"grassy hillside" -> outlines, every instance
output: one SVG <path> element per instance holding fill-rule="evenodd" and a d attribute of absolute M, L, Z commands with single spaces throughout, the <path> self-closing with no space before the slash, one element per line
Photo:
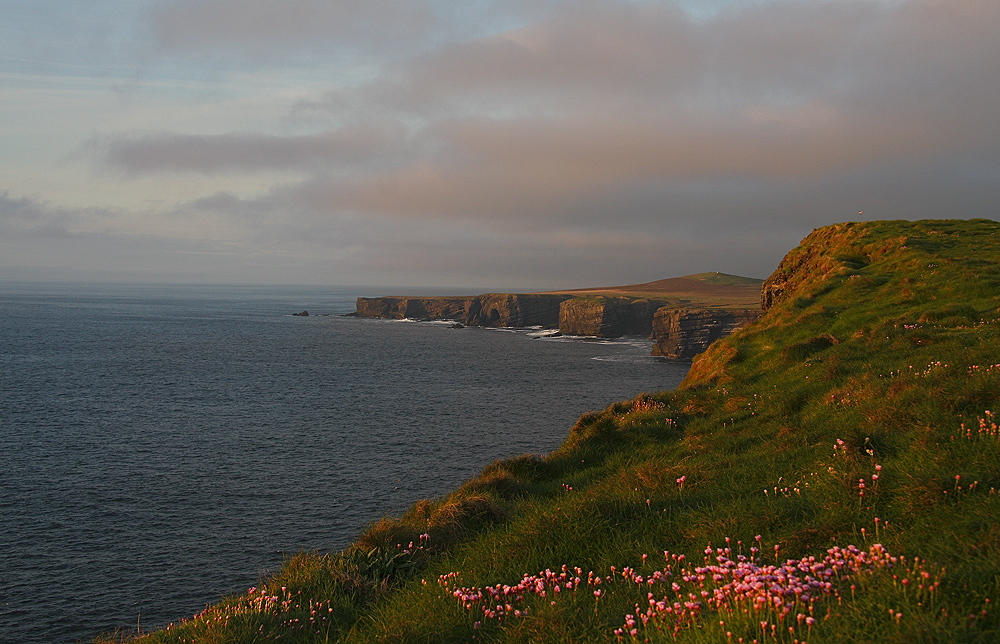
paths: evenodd
<path fill-rule="evenodd" d="M 373 525 L 344 553 L 296 555 L 262 588 L 224 601 L 184 624 L 142 638 L 149 642 L 763 642 L 997 642 L 1000 630 L 1000 434 L 994 414 L 1000 387 L 1000 223 L 980 220 L 843 224 L 817 230 L 787 256 L 765 287 L 773 305 L 758 322 L 715 344 L 695 361 L 686 382 L 675 392 L 646 394 L 581 417 L 560 449 L 544 458 L 526 456 L 490 465 L 476 478 L 445 498 L 418 503 L 405 514 Z"/>
<path fill-rule="evenodd" d="M 625 297 L 635 299 L 654 299 L 668 302 L 672 305 L 688 308 L 716 308 L 731 309 L 754 308 L 759 305 L 762 280 L 713 272 L 659 280 L 647 283 L 607 287 L 554 291 L 550 293 L 572 295 L 578 297 Z"/>

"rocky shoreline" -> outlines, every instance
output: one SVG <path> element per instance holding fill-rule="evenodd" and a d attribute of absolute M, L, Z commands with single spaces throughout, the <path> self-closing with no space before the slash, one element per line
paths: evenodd
<path fill-rule="evenodd" d="M 664 300 L 640 298 L 597 296 L 576 296 L 568 294 L 517 294 L 490 293 L 474 296 L 432 297 L 358 297 L 355 317 L 454 321 L 456 325 L 513 328 L 533 327 L 558 328 L 562 335 L 587 336 L 609 338 L 640 335 L 649 337 L 653 342 L 652 354 L 674 360 L 688 360 L 707 349 L 708 345 L 757 319 L 762 311 L 758 309 L 736 308 L 683 308 Z"/>

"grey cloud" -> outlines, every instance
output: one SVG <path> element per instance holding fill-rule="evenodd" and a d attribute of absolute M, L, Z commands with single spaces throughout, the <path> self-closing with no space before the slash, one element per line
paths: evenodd
<path fill-rule="evenodd" d="M 777 197 L 813 184 L 836 183 L 843 174 L 879 176 L 881 166 L 909 158 L 913 185 L 905 185 L 905 176 L 881 189 L 901 202 L 912 201 L 911 196 L 944 164 L 950 169 L 933 183 L 946 192 L 966 189 L 956 168 L 975 174 L 990 166 L 990 161 L 958 163 L 952 144 L 933 128 L 911 134 L 867 128 L 788 133 L 780 128 L 692 128 L 679 133 L 640 124 L 605 123 L 602 127 L 571 127 L 545 123 L 484 123 L 450 125 L 446 135 L 453 157 L 414 164 L 394 172 L 342 177 L 318 176 L 298 187 L 297 194 L 313 208 L 413 217 L 477 218 L 504 221 L 553 221 L 563 225 L 580 216 L 577 203 L 591 203 L 611 195 L 625 204 L 641 199 L 634 186 L 656 184 L 715 203 L 724 196 L 734 209 L 757 191 L 766 191 Z M 705 190 L 691 191 L 691 186 L 708 186 Z M 719 188 L 736 185 L 740 191 Z"/>
<path fill-rule="evenodd" d="M 388 63 L 375 83 L 336 92 L 304 109 L 327 109 L 331 119 L 356 125 L 313 135 L 281 136 L 235 133 L 206 137 L 164 134 L 103 139 L 90 144 L 104 164 L 131 172 L 303 170 L 303 181 L 274 187 L 256 200 L 220 194 L 192 201 L 174 213 L 180 218 L 212 213 L 246 223 L 246 244 L 325 251 L 377 280 L 404 274 L 417 281 L 459 269 L 470 284 L 505 279 L 509 288 L 538 281 L 593 286 L 614 265 L 622 283 L 713 269 L 763 276 L 813 227 L 855 218 L 862 209 L 866 218 L 999 217 L 996 185 L 1000 182 L 1000 89 L 999 6 L 994 0 L 788 1 L 742 6 L 696 21 L 667 3 L 577 2 L 547 9 L 538 21 L 492 35 L 450 41 L 398 64 Z M 287 5 L 292 15 L 259 38 L 274 43 L 297 31 L 317 39 L 335 10 L 298 0 Z M 200 4 L 172 3 L 164 11 L 192 8 L 191 21 L 219 22 L 229 0 L 208 0 Z M 238 23 L 219 37 L 242 42 L 267 25 Z M 316 24 L 292 23 L 311 6 Z M 365 16 L 367 9 L 345 4 L 338 7 Z M 212 33 L 191 33 L 206 47 Z M 279 5 L 254 0 L 268 11 Z"/>
<path fill-rule="evenodd" d="M 218 209 L 235 217 L 249 211 L 261 213 L 272 209 L 276 216 L 290 208 L 300 208 L 295 216 L 276 225 L 274 217 L 260 217 L 261 227 L 250 242 L 273 249 L 308 248 L 302 256 L 326 256 L 338 268 L 337 277 L 346 281 L 348 273 L 386 284 L 427 284 L 527 290 L 601 284 L 613 279 L 637 282 L 693 272 L 715 270 L 767 275 L 784 253 L 802 237 L 795 225 L 779 233 L 730 226 L 729 232 L 699 228 L 674 232 L 662 223 L 649 228 L 627 227 L 618 231 L 608 222 L 608 212 L 587 226 L 559 227 L 546 222 L 496 227 L 477 222 L 437 219 L 401 219 L 390 216 L 324 216 L 323 211 L 310 211 L 287 194 L 274 194 L 254 200 L 240 200 L 224 194 L 190 204 L 181 210 Z"/>
<path fill-rule="evenodd" d="M 994 113 L 1000 101 L 1000 48 L 995 47 L 995 28 L 1000 22 L 1000 6 L 989 0 L 913 0 L 909 2 L 776 2 L 723 13 L 711 20 L 694 21 L 667 6 L 596 3 L 570 9 L 532 27 L 445 48 L 412 61 L 368 88 L 368 106 L 407 111 L 425 123 L 424 137 L 429 153 L 399 171 L 325 183 L 320 177 L 306 188 L 316 205 L 425 216 L 558 217 L 575 196 L 608 190 L 628 198 L 619 188 L 639 179 L 668 182 L 701 178 L 757 177 L 761 186 L 766 180 L 829 181 L 851 171 L 875 172 L 880 166 L 906 161 L 925 167 L 1000 147 L 1000 124 Z M 631 35 L 636 47 L 621 46 Z"/>
<path fill-rule="evenodd" d="M 151 16 L 151 26 L 155 39 L 162 48 L 172 51 L 192 50 L 209 52 L 235 45 L 242 49 L 273 49 L 277 46 L 286 49 L 308 41 L 327 40 L 334 44 L 355 46 L 375 40 L 379 30 L 387 37 L 419 33 L 430 28 L 431 14 L 424 3 L 416 2 L 380 0 L 342 0 L 335 2 L 323 0 L 176 0 L 159 6 Z"/>
<path fill-rule="evenodd" d="M 703 71 L 705 53 L 694 26 L 683 12 L 670 4 L 608 2 L 573 5 L 541 22 L 485 38 L 447 46 L 411 62 L 399 71 L 406 103 L 465 97 L 481 93 L 486 100 L 504 101 L 512 97 L 519 101 L 529 94 L 543 97 L 575 90 L 594 97 L 621 92 L 628 100 L 651 93 L 673 92 L 696 84 Z"/>
<path fill-rule="evenodd" d="M 478 106 L 497 111 L 533 106 L 563 114 L 594 114 L 609 109 L 621 116 L 685 112 L 718 114 L 719 118 L 741 118 L 748 108 L 772 107 L 775 114 L 812 102 L 843 110 L 886 112 L 889 106 L 954 105 L 967 94 L 977 105 L 1000 92 L 991 82 L 1000 59 L 994 40 L 1000 6 L 990 0 L 912 0 L 908 2 L 858 1 L 840 2 L 775 2 L 724 13 L 712 20 L 695 22 L 664 4 L 591 3 L 523 29 L 447 47 L 404 64 L 372 89 L 371 101 L 395 100 L 398 105 L 428 110 L 451 103 L 466 105 L 480 97 Z"/>
<path fill-rule="evenodd" d="M 558 0 L 509 0 L 505 2 L 478 0 L 456 3 L 445 0 L 169 0 L 156 7 L 149 17 L 149 27 L 154 41 L 161 50 L 177 54 L 236 55 L 264 63 L 278 59 L 296 58 L 301 51 L 350 52 L 372 55 L 420 51 L 438 43 L 473 37 L 499 25 L 515 24 L 541 14 Z"/>
<path fill-rule="evenodd" d="M 728 176 L 732 174 L 803 177 L 884 162 L 887 158 L 932 156 L 1000 145 L 1000 125 L 993 115 L 1000 96 L 1000 51 L 993 42 L 1000 6 L 989 0 L 913 0 L 902 4 L 861 0 L 846 2 L 776 2 L 725 12 L 711 20 L 695 21 L 669 3 L 577 3 L 531 26 L 444 47 L 395 68 L 369 86 L 331 94 L 326 104 L 336 115 L 368 126 L 307 136 L 285 137 L 239 134 L 204 137 L 172 135 L 112 140 L 103 146 L 107 163 L 136 171 L 242 169 L 337 166 L 369 173 L 352 187 L 352 201 L 363 202 L 367 191 L 381 192 L 385 208 L 397 203 L 384 192 L 388 186 L 410 210 L 435 209 L 435 183 L 445 211 L 477 201 L 477 191 L 544 195 L 556 195 L 599 183 L 612 184 L 638 177 Z M 408 147 L 401 144 L 389 114 L 422 128 Z M 400 163 L 393 173 L 370 163 L 391 155 Z"/>
<path fill-rule="evenodd" d="M 369 169 L 375 164 L 389 160 L 396 164 L 406 159 L 405 134 L 402 127 L 385 124 L 378 126 L 362 125 L 309 135 L 281 136 L 250 133 L 231 133 L 219 135 L 190 135 L 166 133 L 95 138 L 84 145 L 81 152 L 95 156 L 105 165 L 131 173 L 143 173 L 161 171 L 191 171 L 209 173 L 223 171 L 255 171 L 320 168 L 336 168 Z"/>
<path fill-rule="evenodd" d="M 0 230 L 7 235 L 23 235 L 43 237 L 68 237 L 76 223 L 85 218 L 103 218 L 107 213 L 92 209 L 77 212 L 52 206 L 36 199 L 27 197 L 12 198 L 6 190 L 0 193 Z"/>
<path fill-rule="evenodd" d="M 854 83 L 853 75 L 867 64 L 874 63 L 861 50 L 870 49 L 869 36 L 880 38 L 885 28 L 884 21 L 892 21 L 891 4 L 878 0 L 801 1 L 783 0 L 761 4 L 750 9 L 725 11 L 710 22 L 699 25 L 699 39 L 703 42 L 708 74 L 717 87 L 745 100 L 763 98 L 786 99 L 803 92 L 825 92 Z"/>
<path fill-rule="evenodd" d="M 777 2 L 726 12 L 708 21 L 695 21 L 673 3 L 590 2 L 569 6 L 536 23 L 486 37 L 449 44 L 389 68 L 384 77 L 369 88 L 368 99 L 416 109 L 438 109 L 451 104 L 466 107 L 473 104 L 481 108 L 540 107 L 572 112 L 604 107 L 663 110 L 668 99 L 672 108 L 723 109 L 762 97 L 787 99 L 790 94 L 838 87 L 851 72 L 851 50 L 880 14 L 883 3 L 874 0 L 865 2 Z"/>

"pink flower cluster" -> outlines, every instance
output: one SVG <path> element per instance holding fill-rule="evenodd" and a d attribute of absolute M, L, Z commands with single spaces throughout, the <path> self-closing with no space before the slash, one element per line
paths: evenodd
<path fill-rule="evenodd" d="M 972 427 L 968 427 L 962 422 L 961 428 L 966 439 L 971 441 L 975 435 L 982 438 L 1000 439 L 1000 428 L 997 424 L 993 412 L 986 410 L 983 417 L 978 418 L 978 432 L 974 435 Z"/>
<path fill-rule="evenodd" d="M 439 576 L 438 583 L 470 612 L 481 611 L 483 618 L 501 621 L 510 617 L 524 617 L 529 613 L 528 608 L 521 606 L 529 595 L 550 599 L 554 602 L 562 593 L 575 593 L 580 587 L 597 588 L 592 591 L 595 600 L 600 598 L 602 592 L 598 587 L 605 581 L 591 571 L 584 579 L 582 569 L 578 568 L 571 569 L 564 565 L 558 573 L 548 569 L 535 575 L 525 575 L 519 582 L 512 586 L 499 584 L 480 588 L 476 587 L 452 586 L 460 581 L 460 573 L 452 572 Z"/>
<path fill-rule="evenodd" d="M 857 574 L 895 565 L 898 561 L 878 543 L 863 551 L 854 546 L 830 548 L 821 560 L 811 556 L 799 560 L 789 559 L 783 564 L 763 565 L 756 547 L 751 548 L 751 559 L 739 554 L 734 558 L 730 548 L 706 549 L 706 565 L 686 570 L 679 577 L 688 587 L 672 582 L 673 595 L 657 599 L 652 592 L 647 594 L 648 607 L 636 606 L 636 614 L 627 616 L 623 627 L 613 632 L 620 638 L 627 636 L 637 638 L 640 622 L 643 628 L 652 625 L 661 630 L 665 627 L 675 634 L 687 625 L 694 625 L 704 610 L 711 609 L 723 613 L 743 614 L 749 612 L 768 619 L 761 621 L 762 628 L 782 628 L 811 627 L 815 620 L 812 616 L 815 603 L 826 596 L 838 596 L 838 588 L 835 582 Z M 786 618 L 794 611 L 796 625 L 790 625 Z M 643 582 L 642 577 L 632 580 L 639 585 Z M 708 563 L 714 554 L 714 563 Z M 775 546 L 776 559 L 779 548 Z"/>
<path fill-rule="evenodd" d="M 882 465 L 876 464 L 874 467 L 875 471 L 871 476 L 871 484 L 872 492 L 877 491 L 878 480 L 882 469 Z M 859 497 L 864 498 L 866 486 L 865 479 L 861 478 L 858 483 Z"/>
<path fill-rule="evenodd" d="M 462 587 L 460 573 L 454 572 L 439 576 L 438 583 L 469 612 L 483 619 L 475 621 L 474 628 L 481 628 L 484 619 L 500 622 L 529 615 L 528 603 L 539 598 L 554 605 L 564 597 L 584 591 L 596 601 L 616 587 L 622 590 L 640 588 L 646 595 L 645 604 L 636 604 L 635 613 L 627 615 L 623 626 L 612 631 L 616 637 L 638 639 L 641 631 L 652 627 L 676 634 L 683 628 L 695 625 L 706 611 L 738 615 L 753 614 L 766 633 L 779 628 L 794 634 L 801 629 L 812 629 L 815 604 L 826 597 L 839 597 L 839 582 L 863 574 L 894 566 L 900 561 L 877 543 L 865 551 L 854 546 L 830 548 L 823 558 L 807 557 L 778 563 L 780 547 L 774 546 L 775 564 L 763 564 L 760 535 L 749 557 L 731 552 L 728 538 L 726 548 L 706 548 L 704 565 L 696 566 L 686 561 L 685 556 L 664 552 L 667 566 L 645 575 L 628 566 L 618 572 L 614 566 L 605 577 L 563 565 L 560 571 L 545 570 L 535 575 L 525 575 L 517 584 L 480 587 Z M 668 591 L 655 593 L 657 587 L 664 587 Z"/>

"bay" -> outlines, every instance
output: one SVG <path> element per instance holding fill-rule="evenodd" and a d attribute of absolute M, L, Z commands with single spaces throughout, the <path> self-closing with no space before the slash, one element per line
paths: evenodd
<path fill-rule="evenodd" d="M 0 281 L 0 642 L 72 642 L 116 629 L 155 628 L 196 613 L 226 592 L 241 592 L 278 567 L 286 553 L 343 549 L 369 521 L 401 512 L 416 500 L 445 494 L 495 459 L 556 449 L 579 414 L 646 391 L 675 388 L 688 368 L 649 356 L 650 342 L 642 338 L 602 341 L 536 338 L 525 330 L 451 329 L 445 324 L 348 318 L 357 296 L 382 294 L 355 288 L 33 284 Z M 308 318 L 290 315 L 308 309 Z"/>

